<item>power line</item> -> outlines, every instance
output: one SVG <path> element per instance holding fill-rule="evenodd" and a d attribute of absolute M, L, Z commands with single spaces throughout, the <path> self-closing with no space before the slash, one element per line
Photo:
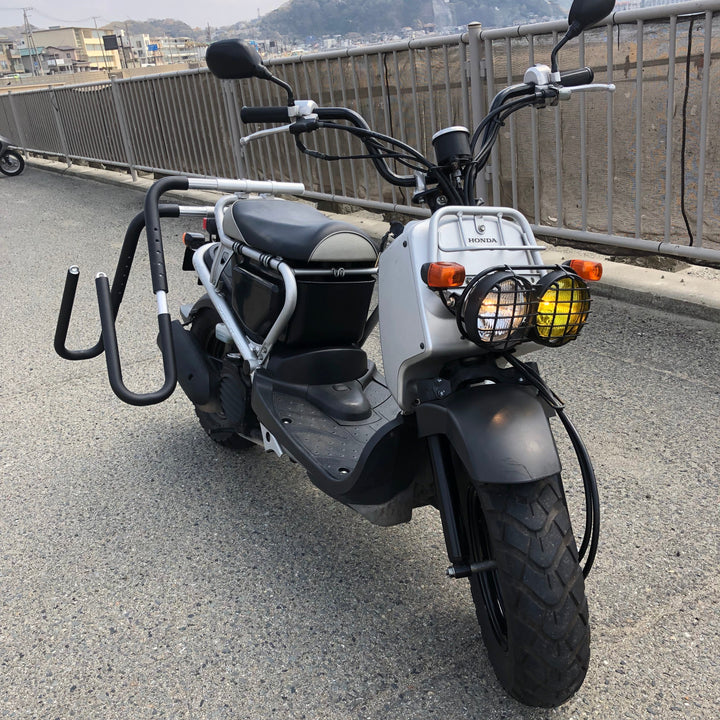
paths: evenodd
<path fill-rule="evenodd" d="M 54 22 L 63 23 L 71 25 L 90 21 L 96 18 L 102 20 L 106 19 L 99 16 L 93 16 L 77 19 L 62 19 L 49 15 L 34 7 L 8 7 L 4 6 L 0 7 L 0 11 L 8 11 L 17 12 L 19 11 L 26 12 L 30 11 L 35 14 L 43 18 Z"/>
<path fill-rule="evenodd" d="M 35 8 L 29 8 L 36 14 L 43 18 L 51 20 L 55 22 L 71 24 L 75 24 L 83 22 L 87 22 L 96 18 L 103 20 L 104 18 L 97 16 L 92 16 L 79 19 L 70 20 L 66 19 L 60 19 L 46 14 L 40 11 Z"/>

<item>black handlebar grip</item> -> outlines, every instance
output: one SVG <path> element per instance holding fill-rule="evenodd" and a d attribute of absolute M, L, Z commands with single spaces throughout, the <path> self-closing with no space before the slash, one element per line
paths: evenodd
<path fill-rule="evenodd" d="M 565 87 L 571 87 L 589 84 L 593 82 L 594 77 L 594 73 L 592 69 L 588 67 L 564 72 L 560 73 L 560 83 Z"/>
<path fill-rule="evenodd" d="M 240 113 L 241 120 L 245 123 L 287 123 L 290 119 L 288 106 L 251 107 L 243 106 Z"/>

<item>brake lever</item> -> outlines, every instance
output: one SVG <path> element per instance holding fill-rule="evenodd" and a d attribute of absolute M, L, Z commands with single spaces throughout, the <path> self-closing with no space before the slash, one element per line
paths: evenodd
<path fill-rule="evenodd" d="M 589 92 L 600 91 L 615 92 L 616 88 L 615 84 L 611 83 L 592 83 L 592 84 L 573 86 L 573 87 L 554 86 L 558 93 L 559 100 L 569 100 L 573 92 Z"/>
<path fill-rule="evenodd" d="M 261 138 L 279 134 L 287 133 L 292 125 L 290 124 L 283 125 L 257 131 L 250 134 L 239 139 L 238 143 L 242 151 L 243 149 L 253 141 Z"/>

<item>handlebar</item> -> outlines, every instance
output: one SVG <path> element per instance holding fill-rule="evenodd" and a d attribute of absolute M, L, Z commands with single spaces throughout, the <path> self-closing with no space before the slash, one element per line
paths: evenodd
<path fill-rule="evenodd" d="M 244 123 L 284 123 L 284 127 L 262 130 L 242 138 L 244 142 L 278 132 L 288 132 L 295 136 L 296 145 L 301 152 L 320 159 L 335 160 L 340 158 L 309 149 L 300 141 L 300 136 L 322 128 L 345 129 L 355 135 L 366 147 L 369 158 L 382 178 L 393 185 L 403 187 L 417 187 L 417 175 L 398 175 L 388 163 L 386 151 L 381 143 L 390 143 L 397 153 L 415 157 L 432 170 L 432 163 L 404 143 L 372 130 L 362 116 L 353 110 L 341 107 L 319 108 L 313 101 L 296 101 L 294 106 L 242 107 L 240 115 Z M 523 107 L 530 105 L 537 107 L 555 106 L 559 100 L 567 100 L 573 91 L 615 89 L 608 85 L 593 85 L 594 71 L 588 67 L 553 74 L 547 65 L 537 64 L 527 70 L 522 83 L 501 90 L 494 98 L 487 116 L 475 130 L 470 143 L 477 171 L 485 165 L 499 128 L 507 116 Z M 454 188 L 443 182 L 443 173 L 435 173 L 433 178 L 441 185 L 446 196 L 453 200 Z M 482 137 L 480 152 L 475 154 L 476 143 Z M 343 121 L 351 125 L 333 125 L 331 121 Z M 464 200 L 469 201 L 466 193 Z M 466 173 L 466 180 L 471 176 Z"/>
<path fill-rule="evenodd" d="M 247 123 L 277 123 L 286 122 L 290 119 L 288 106 L 274 106 L 252 107 L 243 106 L 241 110 L 240 115 L 242 122 Z"/>
<path fill-rule="evenodd" d="M 246 123 L 286 123 L 293 118 L 297 118 L 296 122 L 288 126 L 289 132 L 295 134 L 298 147 L 304 152 L 309 152 L 299 141 L 298 134 L 317 129 L 317 124 L 310 124 L 302 128 L 303 115 L 290 114 L 291 108 L 284 106 L 248 107 L 243 106 L 240 113 L 241 120 Z M 397 186 L 414 187 L 416 183 L 415 175 L 400 175 L 392 171 L 375 145 L 361 137 L 369 153 L 371 161 L 380 175 L 388 182 Z M 319 121 L 345 120 L 357 128 L 372 133 L 371 128 L 360 114 L 348 108 L 340 107 L 317 108 L 313 103 L 311 108 Z M 244 139 L 249 140 L 251 135 Z"/>
<path fill-rule="evenodd" d="M 588 67 L 567 71 L 560 73 L 560 82 L 563 87 L 573 87 L 592 83 L 594 79 L 594 73 L 592 69 Z"/>

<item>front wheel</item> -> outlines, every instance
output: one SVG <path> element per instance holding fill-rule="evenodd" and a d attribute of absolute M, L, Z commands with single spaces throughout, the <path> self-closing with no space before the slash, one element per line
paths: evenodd
<path fill-rule="evenodd" d="M 472 562 L 491 560 L 496 563 L 496 569 L 472 575 L 470 579 L 472 594 L 487 651 L 498 678 L 508 693 L 524 704 L 541 707 L 555 707 L 569 699 L 581 685 L 588 669 L 590 632 L 584 582 L 560 476 L 555 476 L 522 485 L 474 485 L 468 478 L 461 492 L 462 508 Z"/>
<path fill-rule="evenodd" d="M 24 170 L 25 162 L 20 154 L 13 150 L 7 150 L 0 158 L 0 172 L 6 175 L 11 176 L 19 175 Z"/>

